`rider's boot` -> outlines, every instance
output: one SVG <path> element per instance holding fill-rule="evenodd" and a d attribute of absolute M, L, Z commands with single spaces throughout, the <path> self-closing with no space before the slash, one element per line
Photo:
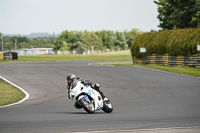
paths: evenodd
<path fill-rule="evenodd" d="M 103 100 L 105 97 L 106 97 L 102 91 L 100 89 L 99 92 Z"/>

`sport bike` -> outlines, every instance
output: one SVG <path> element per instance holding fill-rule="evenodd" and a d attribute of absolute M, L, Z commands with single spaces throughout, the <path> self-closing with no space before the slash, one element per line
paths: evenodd
<path fill-rule="evenodd" d="M 95 111 L 97 111 L 101 109 L 105 112 L 107 113 L 111 113 L 113 111 L 113 107 L 110 101 L 106 96 L 103 100 L 99 92 L 93 89 L 92 89 L 90 85 L 89 86 L 85 86 L 80 82 L 82 81 L 78 81 L 76 85 L 74 85 L 70 91 L 69 89 L 69 92 L 71 99 L 78 103 L 86 112 L 91 113 L 95 113 Z"/>

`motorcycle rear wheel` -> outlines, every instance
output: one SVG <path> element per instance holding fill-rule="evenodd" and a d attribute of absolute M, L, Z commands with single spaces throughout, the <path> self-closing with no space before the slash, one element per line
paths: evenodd
<path fill-rule="evenodd" d="M 106 113 L 111 113 L 113 111 L 113 107 L 110 101 L 104 101 L 104 102 L 102 110 Z"/>

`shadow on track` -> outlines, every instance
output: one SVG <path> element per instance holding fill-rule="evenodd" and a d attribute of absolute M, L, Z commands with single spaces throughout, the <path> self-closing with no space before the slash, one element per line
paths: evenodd
<path fill-rule="evenodd" d="M 88 114 L 90 113 L 84 112 L 50 112 L 48 113 L 59 114 Z M 93 114 L 107 114 L 104 112 L 96 112 Z"/>

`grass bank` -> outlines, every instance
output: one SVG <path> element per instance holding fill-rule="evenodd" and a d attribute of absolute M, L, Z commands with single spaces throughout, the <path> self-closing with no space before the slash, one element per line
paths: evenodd
<path fill-rule="evenodd" d="M 181 74 L 192 76 L 200 77 L 200 68 L 196 68 L 182 67 L 171 67 L 167 66 L 151 65 L 134 65 L 136 66 L 140 66 L 142 67 L 155 69 L 169 72 Z M 95 63 L 92 65 L 108 65 L 123 66 L 133 66 L 133 63 L 130 61 L 126 62 L 109 62 Z"/>
<path fill-rule="evenodd" d="M 19 90 L 13 86 L 7 83 L 1 79 L 0 80 L 0 106 L 5 105 L 11 104 L 17 102 L 23 98 L 24 97 L 24 93 L 23 93 Z"/>

